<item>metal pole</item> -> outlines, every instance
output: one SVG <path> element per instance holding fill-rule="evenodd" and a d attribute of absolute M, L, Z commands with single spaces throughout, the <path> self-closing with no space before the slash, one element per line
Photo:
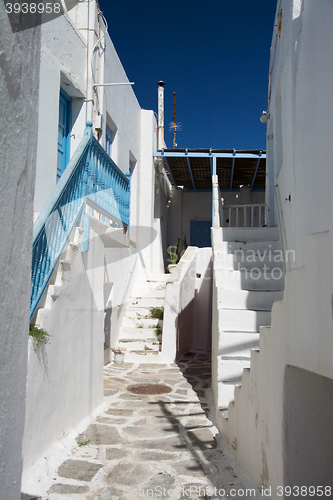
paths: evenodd
<path fill-rule="evenodd" d="M 174 125 L 173 124 L 174 133 L 173 148 L 175 149 L 177 147 L 176 138 L 176 109 L 176 105 L 175 100 L 176 94 L 174 91 L 173 96 L 174 98 L 173 103 L 174 111 L 173 115 Z"/>
<path fill-rule="evenodd" d="M 162 150 L 164 147 L 164 88 L 165 82 L 161 81 L 160 81 L 156 84 L 158 84 L 158 150 Z"/>

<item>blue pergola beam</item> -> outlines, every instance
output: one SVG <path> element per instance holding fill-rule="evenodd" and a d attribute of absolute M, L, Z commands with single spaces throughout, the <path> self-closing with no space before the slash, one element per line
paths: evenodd
<path fill-rule="evenodd" d="M 155 157 L 178 157 L 178 158 L 186 156 L 191 158 L 191 157 L 200 158 L 209 158 L 213 159 L 214 157 L 219 158 L 238 158 L 259 159 L 266 159 L 266 154 L 241 153 L 236 153 L 236 156 L 232 153 L 193 153 L 189 152 L 187 156 L 185 152 L 156 152 L 152 154 Z"/>
<path fill-rule="evenodd" d="M 231 190 L 233 185 L 234 171 L 236 155 L 236 150 L 233 150 L 233 154 L 234 158 L 233 156 L 232 168 L 231 177 L 230 188 Z"/>
<path fill-rule="evenodd" d="M 178 187 L 177 183 L 176 183 L 170 167 L 167 159 L 164 155 L 164 153 L 162 149 L 162 154 L 158 155 L 161 156 L 163 156 L 165 161 L 170 175 L 174 185 L 176 188 L 177 190 L 178 188 Z"/>
<path fill-rule="evenodd" d="M 192 182 L 193 188 L 193 189 L 197 189 L 196 188 L 194 180 L 192 171 L 189 158 L 188 157 L 187 155 L 186 157 L 187 161 L 190 174 Z M 189 153 L 188 152 L 187 148 L 185 154 Z"/>
<path fill-rule="evenodd" d="M 262 155 L 262 151 L 260 151 L 259 156 L 256 167 L 254 175 L 252 181 L 250 190 L 252 191 L 255 181 L 259 167 L 260 162 Z"/>

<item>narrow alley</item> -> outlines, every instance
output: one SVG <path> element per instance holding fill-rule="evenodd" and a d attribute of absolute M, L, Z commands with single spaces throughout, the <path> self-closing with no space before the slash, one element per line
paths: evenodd
<path fill-rule="evenodd" d="M 238 473 L 234 462 L 227 450 L 223 439 L 209 418 L 212 398 L 210 387 L 211 373 L 210 355 L 189 353 L 176 363 L 169 365 L 127 363 L 119 364 L 111 363 L 106 366 L 104 372 L 104 404 L 96 419 L 76 439 L 76 445 L 67 455 L 61 464 L 48 464 L 48 477 L 37 480 L 35 486 L 39 496 L 21 495 L 23 500 L 118 500 L 146 498 L 157 498 L 181 500 L 188 498 L 195 500 L 204 499 L 244 498 L 247 488 L 248 498 L 259 498 L 259 496 L 249 496 L 250 486 L 247 480 Z M 136 394 L 141 388 L 145 394 Z"/>

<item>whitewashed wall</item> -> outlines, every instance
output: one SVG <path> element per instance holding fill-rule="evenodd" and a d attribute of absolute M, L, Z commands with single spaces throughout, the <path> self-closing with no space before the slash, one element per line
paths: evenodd
<path fill-rule="evenodd" d="M 37 164 L 34 209 L 36 218 L 48 199 L 56 184 L 57 162 L 58 123 L 59 111 L 59 96 L 61 86 L 72 98 L 73 105 L 72 116 L 72 125 L 70 151 L 71 157 L 83 136 L 85 125 L 85 104 L 79 99 L 84 99 L 86 86 L 85 76 L 86 58 L 86 44 L 84 38 L 67 15 L 58 17 L 51 22 L 42 25 L 42 42 L 38 107 L 39 111 Z"/>
<path fill-rule="evenodd" d="M 212 271 L 211 264 L 212 250 L 208 248 L 197 249 L 199 248 L 189 246 L 182 257 L 176 268 L 174 268 L 166 285 L 163 329 L 162 360 L 169 363 L 178 359 L 185 353 L 191 350 L 199 352 L 210 352 L 211 343 L 212 281 Z"/>
<path fill-rule="evenodd" d="M 69 245 L 65 253 L 71 264 L 71 269 L 58 276 L 57 286 L 61 284 L 58 298 L 54 298 L 54 290 L 50 288 L 41 302 L 36 322 L 51 335 L 50 343 L 36 353 L 30 340 L 27 395 L 26 428 L 24 438 L 24 466 L 27 471 L 43 453 L 84 419 L 90 416 L 102 400 L 102 384 L 103 362 L 109 360 L 109 350 L 104 360 L 105 331 L 109 328 L 111 347 L 116 343 L 130 293 L 137 276 L 163 269 L 162 252 L 154 225 L 154 210 L 155 176 L 152 153 L 156 150 L 156 122 L 152 111 L 141 110 L 131 86 L 93 88 L 94 83 L 129 82 L 108 33 L 101 42 L 103 50 L 93 50 L 97 39 L 105 29 L 97 20 L 97 4 L 93 2 L 81 2 L 67 14 L 42 26 L 41 76 L 39 89 L 40 97 L 38 105 L 39 114 L 35 216 L 40 212 L 56 184 L 58 119 L 60 86 L 72 97 L 71 157 L 82 138 L 87 120 L 93 120 L 93 131 L 96 138 L 105 146 L 105 128 L 107 123 L 117 129 L 112 151 L 112 157 L 124 173 L 128 173 L 130 159 L 134 168 L 131 181 L 130 226 L 122 246 L 110 244 L 106 235 L 107 226 L 92 218 L 91 222 L 89 251 L 82 254 L 80 250 L 72 252 Z M 118 307 L 139 244 L 140 252 L 120 308 Z"/>
<path fill-rule="evenodd" d="M 29 321 L 33 201 L 36 161 L 38 117 L 38 95 L 40 44 L 40 28 L 31 29 L 13 34 L 3 4 L 0 4 L 0 52 L 2 56 L 0 66 L 0 147 L 1 151 L 0 162 L 1 175 L 0 192 L 2 206 L 0 214 L 0 278 L 1 282 L 0 301 L 1 342 L 0 361 L 0 499 L 17 500 L 21 499 L 22 442 L 24 426 L 25 399 L 27 367 L 27 352 Z"/>
<path fill-rule="evenodd" d="M 330 83 L 333 75 L 333 65 L 331 56 L 332 42 L 331 26 L 332 4 L 324 0 L 314 3 L 307 0 L 279 3 L 277 13 L 282 12 L 281 37 L 277 32 L 277 25 L 274 29 L 270 70 L 270 91 L 269 112 L 271 116 L 267 126 L 268 136 L 267 149 L 270 149 L 270 163 L 274 168 L 275 175 L 274 184 L 278 183 L 288 247 L 296 250 L 296 261 L 294 267 L 300 267 L 304 262 L 304 254 L 307 234 L 323 231 L 330 227 L 330 205 L 332 198 L 331 155 L 329 143 L 333 126 L 333 106 Z M 276 213 L 274 219 L 278 222 Z"/>
<path fill-rule="evenodd" d="M 117 128 L 117 130 L 112 148 L 114 151 L 114 160 L 124 173 L 129 173 L 129 166 L 130 156 L 140 164 L 140 129 L 141 109 L 134 92 L 135 92 L 135 86 L 125 85 L 122 86 L 104 87 L 103 110 L 103 121 L 104 125 L 103 136 L 103 140 L 105 137 L 105 124 L 110 125 L 109 118 Z M 108 34 L 105 36 L 104 75 L 104 83 L 125 83 L 129 81 L 112 42 Z"/>
<path fill-rule="evenodd" d="M 137 195 L 138 201 L 137 207 L 138 212 L 137 225 L 138 230 L 135 238 L 140 246 L 142 261 L 142 276 L 148 276 L 150 272 L 159 273 L 164 273 L 163 256 L 162 249 L 160 245 L 160 233 L 158 228 L 154 228 L 154 207 L 155 185 L 155 171 L 153 158 L 153 154 L 156 150 L 156 122 L 153 111 L 141 110 L 141 140 L 140 163 L 138 173 Z M 140 229 L 141 225 L 144 229 L 141 233 Z"/>
<path fill-rule="evenodd" d="M 81 245 L 73 252 L 68 246 L 65 258 L 71 264 L 63 272 L 58 268 L 55 284 L 59 296 L 55 299 L 50 296 L 55 290 L 49 290 L 45 307 L 38 310 L 37 324 L 50 335 L 49 343 L 35 351 L 33 341 L 29 341 L 26 419 L 23 450 L 24 458 L 24 469 L 28 469 L 47 449 L 92 413 L 103 400 L 103 380 L 104 308 L 103 286 L 104 280 L 104 246 L 100 236 L 100 223 L 91 221 L 89 252 L 81 253 Z"/>
<path fill-rule="evenodd" d="M 295 250 L 296 260 L 290 262 L 290 271 L 286 273 L 284 299 L 273 306 L 271 328 L 261 329 L 260 352 L 253 352 L 251 359 L 251 371 L 244 374 L 241 389 L 235 390 L 235 404 L 228 407 L 228 438 L 236 458 L 243 469 L 259 486 L 272 487 L 272 499 L 277 496 L 277 487 L 283 485 L 332 486 L 333 468 L 333 453 L 331 427 L 328 423 L 333 417 L 332 398 L 333 388 L 332 301 L 333 279 L 331 262 L 332 258 L 332 191 L 333 179 L 331 153 L 331 138 L 333 127 L 333 102 L 331 98 L 333 74 L 332 50 L 333 46 L 333 33 L 331 27 L 333 16 L 333 3 L 323 0 L 314 1 L 282 0 L 278 5 L 272 44 L 270 74 L 268 138 L 268 167 L 275 169 L 268 173 L 271 185 L 278 184 L 283 219 L 275 209 L 275 221 L 280 222 L 280 231 L 286 248 Z"/>
<path fill-rule="evenodd" d="M 165 174 L 160 169 L 159 162 L 155 162 L 155 190 L 154 213 L 154 227 L 157 232 L 156 238 L 160 247 L 162 250 L 162 254 L 159 254 L 161 259 L 163 258 L 163 261 L 159 264 L 162 272 L 167 270 L 167 266 L 169 262 L 168 245 L 168 208 L 171 192 L 171 186 Z"/>

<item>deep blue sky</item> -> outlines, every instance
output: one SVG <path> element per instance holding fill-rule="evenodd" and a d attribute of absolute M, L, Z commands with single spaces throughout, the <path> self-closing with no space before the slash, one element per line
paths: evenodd
<path fill-rule="evenodd" d="M 169 124 L 173 118 L 173 92 L 176 92 L 176 122 L 182 122 L 182 131 L 177 134 L 178 148 L 216 148 L 257 149 L 266 147 L 265 125 L 259 121 L 262 110 L 267 108 L 268 71 L 270 49 L 276 5 L 276 0 L 108 0 L 99 0 L 100 7 L 108 22 L 110 35 L 130 81 L 135 81 L 134 90 L 142 108 L 157 111 L 157 81 L 165 80 L 165 138 L 168 148 L 172 147 L 173 134 L 169 130 Z"/>

